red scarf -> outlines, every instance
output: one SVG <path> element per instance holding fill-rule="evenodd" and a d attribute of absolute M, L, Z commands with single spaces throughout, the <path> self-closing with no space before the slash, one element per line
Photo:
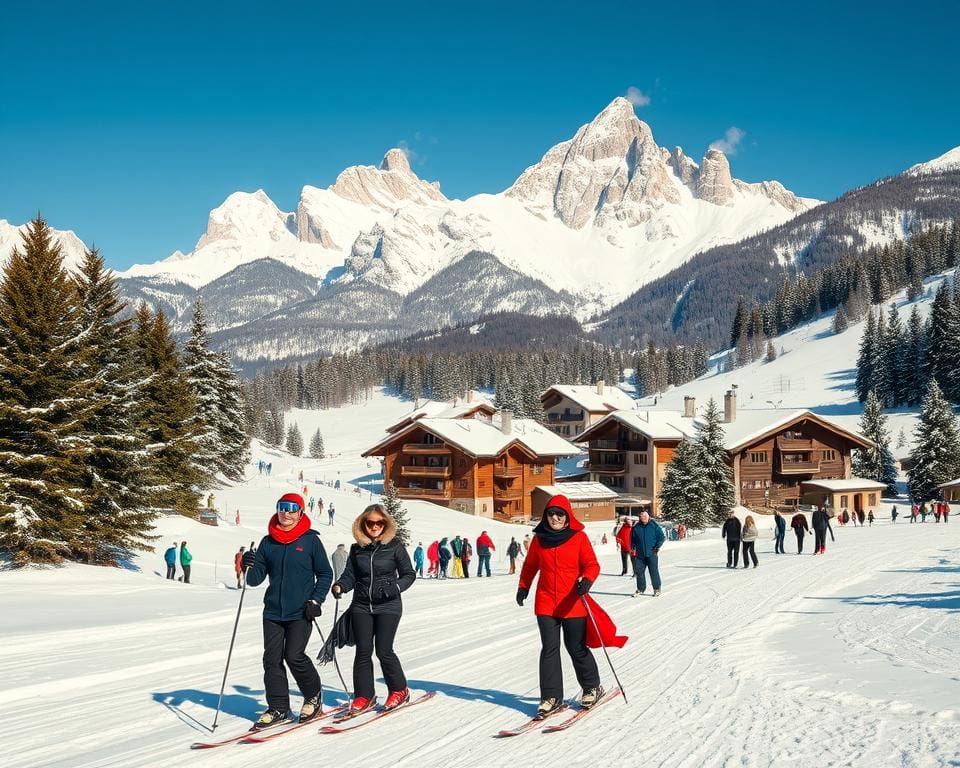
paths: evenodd
<path fill-rule="evenodd" d="M 626 644 L 628 637 L 617 635 L 617 628 L 609 616 L 590 595 L 586 595 L 586 600 L 589 605 L 600 634 L 594 629 L 593 622 L 587 616 L 586 645 L 591 648 L 601 648 L 601 639 L 604 646 L 621 648 Z"/>
<path fill-rule="evenodd" d="M 285 531 L 279 527 L 278 516 L 275 512 L 268 524 L 268 532 L 271 538 L 282 544 L 287 544 L 291 543 L 297 539 L 311 528 L 311 522 L 307 515 L 303 514 L 298 522 L 292 529 Z"/>

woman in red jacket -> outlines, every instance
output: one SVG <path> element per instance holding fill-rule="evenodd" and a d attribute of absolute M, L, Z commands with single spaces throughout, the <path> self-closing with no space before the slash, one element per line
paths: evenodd
<path fill-rule="evenodd" d="M 516 599 L 521 607 L 528 595 L 534 577 L 539 573 L 535 602 L 535 608 L 542 644 L 539 667 L 541 698 L 536 717 L 541 720 L 561 708 L 563 703 L 563 685 L 560 652 L 560 638 L 562 629 L 564 644 L 572 660 L 578 682 L 583 690 L 581 706 L 589 709 L 603 695 L 596 661 L 587 646 L 587 614 L 581 596 L 586 595 L 599 574 L 600 567 L 583 525 L 574 517 L 570 503 L 565 496 L 557 495 L 549 500 L 541 521 L 534 530 L 534 538 L 522 567 Z"/>

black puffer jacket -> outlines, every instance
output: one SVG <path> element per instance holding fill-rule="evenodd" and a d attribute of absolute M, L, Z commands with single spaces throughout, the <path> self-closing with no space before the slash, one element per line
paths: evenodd
<path fill-rule="evenodd" d="M 411 586 L 416 578 L 407 549 L 395 538 L 396 526 L 388 517 L 388 525 L 379 542 L 372 542 L 355 523 L 354 535 L 358 542 L 351 546 L 345 569 L 337 582 L 344 593 L 354 591 L 351 610 L 360 610 L 376 614 L 402 614 L 400 594 Z"/>

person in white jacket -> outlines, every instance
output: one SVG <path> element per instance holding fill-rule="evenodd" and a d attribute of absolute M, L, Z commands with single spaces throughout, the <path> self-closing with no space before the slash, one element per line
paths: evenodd
<path fill-rule="evenodd" d="M 758 559 L 755 550 L 755 544 L 759 534 L 754 520 L 752 516 L 748 515 L 745 519 L 741 535 L 743 567 L 745 568 L 749 567 L 748 556 L 752 559 L 754 569 L 758 566 Z"/>

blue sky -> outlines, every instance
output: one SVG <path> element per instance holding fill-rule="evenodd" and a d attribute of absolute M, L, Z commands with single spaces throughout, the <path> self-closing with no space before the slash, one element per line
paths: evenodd
<path fill-rule="evenodd" d="M 0 217 L 20 224 L 40 210 L 56 228 L 73 229 L 117 268 L 165 257 L 176 249 L 190 250 L 205 228 L 207 213 L 233 191 L 263 188 L 283 210 L 294 210 L 302 185 L 328 186 L 346 165 L 378 163 L 386 149 L 403 143 L 413 151 L 414 170 L 454 197 L 502 190 L 555 143 L 568 138 L 615 97 L 634 87 L 650 102 L 636 109 L 662 146 L 679 145 L 698 160 L 708 145 L 735 127 L 744 133 L 730 158 L 734 175 L 745 180 L 777 179 L 799 194 L 827 199 L 960 145 L 960 59 L 956 56 L 960 11 L 955 3 L 917 1 L 885 10 L 885 5 L 847 2 L 751 3 L 552 2 L 548 3 L 217 3 L 211 2 L 113 3 L 44 3 L 42 19 L 25 3 L 8 4 L 0 24 Z"/>

